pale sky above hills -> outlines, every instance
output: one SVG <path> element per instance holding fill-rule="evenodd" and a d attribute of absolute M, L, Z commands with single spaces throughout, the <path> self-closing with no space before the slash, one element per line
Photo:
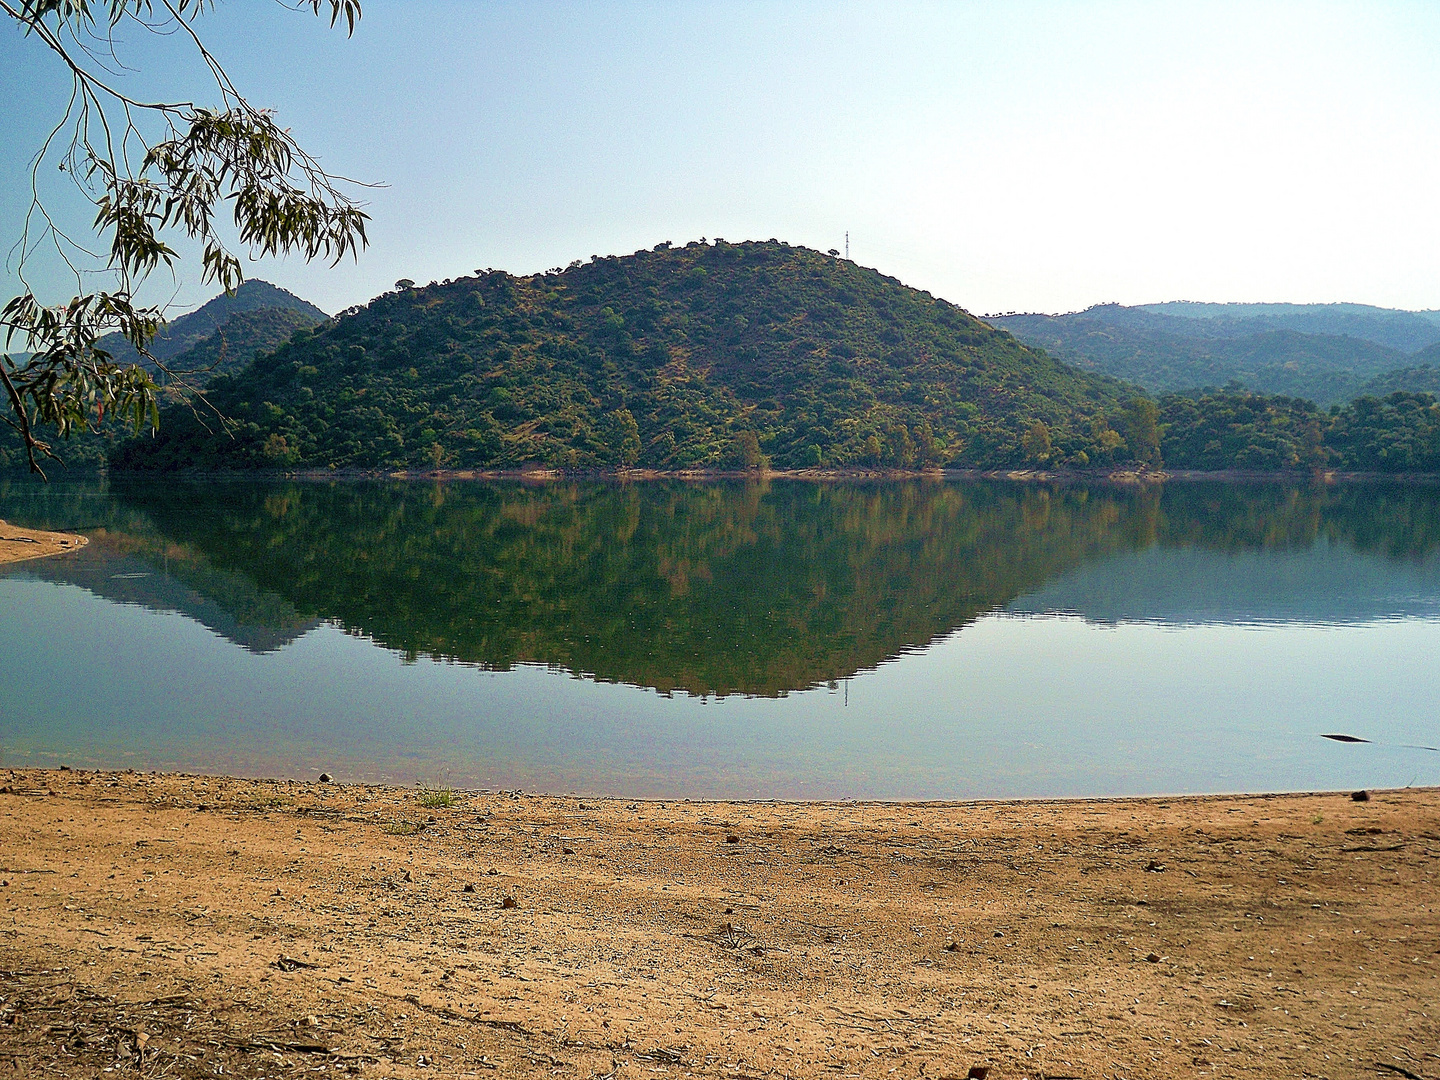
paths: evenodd
<path fill-rule="evenodd" d="M 367 300 L 403 276 L 423 282 L 493 266 L 521 273 L 704 235 L 842 248 L 849 229 L 854 259 L 979 312 L 1077 309 L 1099 301 L 1353 301 L 1414 309 L 1440 305 L 1440 3 L 902 3 L 501 3 L 369 0 L 354 39 L 274 3 L 234 0 L 200 21 L 203 33 L 253 102 L 270 106 L 331 169 L 388 186 L 368 192 L 373 244 L 358 262 L 332 270 L 290 262 L 248 268 L 332 311 Z M 0 233 L 8 249 L 28 200 L 28 160 L 64 103 L 69 85 L 42 46 L 0 26 Z M 180 40 L 147 41 L 133 32 L 118 50 L 131 65 L 166 77 L 121 76 L 136 91 L 205 93 L 201 79 L 177 75 Z M 191 305 L 210 295 L 193 260 L 182 264 L 178 289 L 160 274 L 153 295 Z M 37 263 L 33 280 L 56 301 L 73 292 L 73 282 Z M 54 202 L 83 236 L 91 214 L 63 194 Z"/>

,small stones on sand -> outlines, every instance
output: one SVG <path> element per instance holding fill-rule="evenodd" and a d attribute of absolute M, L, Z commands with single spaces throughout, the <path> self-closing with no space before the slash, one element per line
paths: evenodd
<path fill-rule="evenodd" d="M 319 965 L 303 961 L 287 955 L 282 954 L 269 965 L 284 972 L 291 972 L 304 969 L 316 969 Z"/>
<path fill-rule="evenodd" d="M 546 796 L 463 792 L 465 810 L 407 842 L 376 827 L 414 812 L 413 790 L 348 783 L 340 787 L 112 771 L 95 774 L 0 770 L 14 794 L 0 795 L 0 892 L 0 1075 L 39 1075 L 61 1058 L 65 1075 L 298 1080 L 303 1075 L 648 1077 L 656 1066 L 713 1077 L 962 1078 L 1157 1076 L 1223 1071 L 1232 1080 L 1269 1080 L 1277 1074 L 1347 1076 L 1379 1060 L 1415 1065 L 1440 1043 L 1432 955 L 1440 928 L 1440 790 L 1370 791 L 1371 803 L 1344 806 L 1350 793 L 966 804 L 638 802 Z M 1177 873 L 1135 879 L 1153 861 Z M 564 846 L 585 847 L 587 858 L 553 858 Z M 484 875 L 505 876 L 505 888 L 480 887 Z"/>

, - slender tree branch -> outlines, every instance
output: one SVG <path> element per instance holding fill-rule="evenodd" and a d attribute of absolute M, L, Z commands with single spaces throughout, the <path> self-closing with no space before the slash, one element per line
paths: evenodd
<path fill-rule="evenodd" d="M 25 448 L 30 469 L 45 479 L 49 480 L 35 457 L 37 451 L 49 457 L 55 457 L 48 446 L 35 438 L 24 403 L 4 364 L 0 364 L 0 377 L 4 382 L 15 419 L 5 417 L 7 424 L 19 432 Z"/>
<path fill-rule="evenodd" d="M 188 102 L 168 103 L 146 103 L 131 98 L 103 82 L 73 60 L 60 38 L 58 30 L 53 30 L 42 21 L 40 16 L 30 16 L 24 12 L 32 4 L 24 3 L 18 11 L 6 0 L 0 0 L 0 9 L 24 25 L 29 33 L 33 33 L 56 53 L 76 77 L 86 85 L 99 91 L 130 107 L 160 112 L 178 111 L 192 104 Z"/>
<path fill-rule="evenodd" d="M 200 245 L 200 277 L 232 292 L 243 280 L 241 262 L 219 233 L 214 212 L 226 203 L 239 242 L 259 257 L 291 253 L 335 263 L 367 246 L 367 214 L 341 187 L 355 182 L 327 173 L 266 110 L 250 106 L 193 26 L 216 0 L 0 0 L 0 12 L 51 51 L 71 75 L 72 91 L 62 119 L 48 134 L 32 164 L 32 203 L 12 253 L 24 292 L 0 308 L 6 350 L 17 340 L 28 356 L 0 356 L 6 426 L 19 434 L 30 469 L 43 476 L 38 457 L 57 459 L 36 428 L 53 428 L 61 439 L 118 415 L 138 429 L 158 424 L 159 374 L 173 394 L 204 396 L 149 352 L 148 345 L 164 320 L 160 308 L 135 306 L 134 291 L 155 269 L 174 266 L 181 256 L 164 235 L 177 232 Z M 111 276 L 115 286 L 48 307 L 40 302 L 26 282 L 25 266 L 42 244 L 51 246 L 80 282 L 84 279 L 71 254 L 93 255 L 61 229 L 46 209 L 40 188 L 40 167 L 64 130 L 70 143 L 60 154 L 59 168 L 96 208 L 91 228 L 108 242 L 102 272 Z M 128 22 L 154 33 L 181 33 L 191 42 L 219 94 L 219 108 L 207 108 L 190 101 L 143 101 L 125 92 L 94 69 L 114 77 L 91 43 L 125 69 L 115 52 L 115 29 Z M 282 0 L 282 6 L 329 13 L 332 28 L 342 20 L 351 34 L 361 13 L 359 0 Z M 117 332 L 138 352 L 144 364 L 120 364 L 97 342 Z M 32 238 L 32 222 L 38 214 L 45 226 Z"/>

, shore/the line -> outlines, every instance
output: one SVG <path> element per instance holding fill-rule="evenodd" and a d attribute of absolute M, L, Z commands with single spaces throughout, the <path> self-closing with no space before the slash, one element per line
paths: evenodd
<path fill-rule="evenodd" d="M 339 1071 L 378 1076 L 966 1077 L 1302 1076 L 1440 1075 L 1440 789 L 1351 793 L 997 803 L 656 802 L 127 773 L 17 770 L 0 775 L 0 1057 L 24 1076 L 296 1076 Z"/>

